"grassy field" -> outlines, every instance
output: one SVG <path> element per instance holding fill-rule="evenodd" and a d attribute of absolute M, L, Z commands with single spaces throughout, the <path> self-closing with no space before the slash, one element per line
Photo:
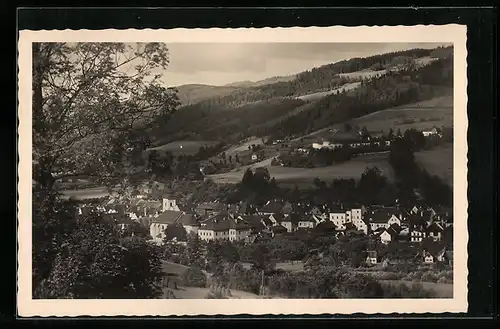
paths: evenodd
<path fill-rule="evenodd" d="M 416 153 L 415 156 L 417 164 L 421 167 L 426 169 L 430 174 L 436 175 L 441 178 L 445 180 L 450 186 L 453 186 L 453 143 L 449 143 L 437 148 Z"/>
<path fill-rule="evenodd" d="M 341 91 L 343 90 L 347 91 L 352 90 L 356 88 L 360 85 L 360 82 L 356 82 L 352 83 L 348 83 L 337 88 L 328 91 L 322 92 L 318 92 L 300 96 L 296 98 L 303 100 L 304 101 L 313 101 L 318 100 L 324 97 L 337 92 L 337 91 Z"/>
<path fill-rule="evenodd" d="M 421 284 L 425 290 L 431 290 L 435 292 L 437 298 L 453 298 L 453 284 L 436 283 L 428 282 L 418 282 L 399 280 L 378 280 L 383 285 L 391 284 L 394 285 L 400 285 L 398 284 L 403 283 L 410 287 L 416 284 Z"/>
<path fill-rule="evenodd" d="M 315 177 L 329 182 L 335 178 L 351 178 L 358 179 L 367 167 L 377 166 L 389 179 L 393 179 L 393 172 L 387 160 L 387 154 L 380 155 L 360 156 L 355 158 L 348 162 L 327 167 L 309 168 L 297 168 L 274 166 L 270 165 L 271 159 L 266 160 L 257 164 L 252 165 L 252 167 L 264 167 L 268 168 L 271 177 L 274 177 L 278 184 L 296 184 L 302 186 L 306 185 L 311 186 Z M 218 183 L 236 183 L 240 182 L 245 172 L 246 168 L 241 168 L 237 171 L 231 171 L 227 173 L 210 175 L 209 178 Z"/>
<path fill-rule="evenodd" d="M 74 198 L 72 199 L 81 200 L 88 199 L 105 197 L 109 196 L 109 193 L 105 187 L 96 187 L 94 188 L 89 188 L 73 190 L 66 190 L 62 191 L 62 198 L 65 199 Z"/>
<path fill-rule="evenodd" d="M 403 132 L 408 129 L 413 128 L 421 130 L 436 127 L 445 126 L 449 127 L 453 126 L 453 99 L 451 95 L 430 100 L 375 112 L 349 121 L 352 126 L 366 126 L 369 131 L 383 131 L 387 133 L 390 128 L 394 130 L 400 129 Z M 333 126 L 334 128 L 343 129 L 344 123 Z"/>
<path fill-rule="evenodd" d="M 171 152 L 174 155 L 179 155 L 183 154 L 188 155 L 193 155 L 197 153 L 202 146 L 206 147 L 207 146 L 212 146 L 217 143 L 213 141 L 175 141 L 170 143 L 151 148 L 146 151 L 151 151 L 153 150 L 166 152 L 167 151 Z"/>
<path fill-rule="evenodd" d="M 237 145 L 233 146 L 225 151 L 227 156 L 244 151 L 248 151 L 248 147 L 252 145 L 252 144 L 259 145 L 263 144 L 262 139 L 263 138 L 257 137 L 250 137 L 250 138 L 243 142 Z"/>

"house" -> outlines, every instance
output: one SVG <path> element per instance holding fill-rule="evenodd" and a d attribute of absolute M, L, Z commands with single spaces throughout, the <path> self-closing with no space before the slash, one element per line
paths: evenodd
<path fill-rule="evenodd" d="M 245 241 L 251 233 L 251 229 L 250 225 L 249 225 L 242 220 L 238 218 L 233 218 L 228 220 L 230 221 L 229 225 L 229 241 Z"/>
<path fill-rule="evenodd" d="M 442 227 L 440 223 L 434 222 L 426 229 L 428 237 L 432 238 L 435 241 L 441 241 L 444 230 L 443 225 Z"/>
<path fill-rule="evenodd" d="M 333 208 L 333 206 L 330 210 L 329 217 L 330 221 L 334 223 L 337 228 L 337 230 L 345 230 L 346 218 L 346 213 L 345 209 L 342 208 L 344 207 L 339 207 Z"/>
<path fill-rule="evenodd" d="M 254 152 L 251 156 L 251 160 L 254 161 L 258 160 L 258 155 L 255 153 Z"/>
<path fill-rule="evenodd" d="M 426 233 L 424 230 L 417 228 L 413 228 L 415 229 L 410 229 L 410 242 L 415 243 L 419 243 L 426 238 Z"/>
<path fill-rule="evenodd" d="M 286 228 L 288 233 L 294 232 L 297 228 L 300 220 L 301 219 L 299 215 L 295 213 L 285 217 L 281 220 L 281 225 Z"/>
<path fill-rule="evenodd" d="M 400 233 L 401 231 L 401 227 L 396 223 L 394 223 L 388 228 L 383 231 L 379 236 L 382 243 L 387 244 L 394 241 L 397 241 Z"/>
<path fill-rule="evenodd" d="M 274 226 L 281 225 L 281 223 L 285 218 L 285 216 L 279 213 L 273 213 L 275 214 L 271 214 L 267 217 L 271 222 L 272 224 L 270 225 Z"/>
<path fill-rule="evenodd" d="M 375 251 L 367 251 L 366 264 L 369 265 L 376 265 L 377 263 L 377 252 Z"/>
<path fill-rule="evenodd" d="M 251 234 L 254 234 L 262 232 L 266 227 L 267 226 L 264 220 L 264 217 L 257 215 L 241 215 L 237 217 L 237 218 L 246 223 L 250 228 Z M 271 224 L 271 222 L 268 223 Z"/>
<path fill-rule="evenodd" d="M 311 229 L 315 227 L 318 222 L 318 221 L 315 220 L 314 216 L 312 217 L 307 218 L 303 218 L 298 222 L 298 226 L 299 230 L 301 228 Z"/>
<path fill-rule="evenodd" d="M 227 207 L 228 206 L 223 203 L 215 201 L 216 202 L 206 202 L 201 204 L 196 207 L 195 211 L 198 216 L 205 217 L 211 217 L 216 215 L 227 211 Z"/>
<path fill-rule="evenodd" d="M 441 136 L 441 134 L 438 128 L 434 127 L 432 129 L 428 130 L 422 131 L 422 133 L 424 136 L 425 137 L 434 136 L 432 135 L 437 135 Z"/>
<path fill-rule="evenodd" d="M 448 248 L 444 247 L 437 255 L 437 261 L 442 262 L 448 263 L 451 267 L 453 264 L 453 250 L 448 250 Z"/>
<path fill-rule="evenodd" d="M 150 230 L 150 234 L 153 240 L 157 240 L 162 241 L 165 236 L 164 232 L 168 226 L 175 224 L 178 219 L 183 213 L 178 211 L 167 210 L 159 216 L 155 218 L 151 221 Z"/>
<path fill-rule="evenodd" d="M 403 212 L 399 208 L 393 207 L 385 207 L 373 210 L 365 215 L 367 218 L 367 223 L 372 231 L 375 231 L 380 228 L 388 228 L 394 224 L 402 225 L 403 217 L 404 219 Z"/>
<path fill-rule="evenodd" d="M 206 241 L 225 240 L 229 240 L 230 236 L 229 232 L 231 224 L 229 217 L 225 215 L 221 214 L 214 216 L 201 223 L 198 229 L 198 237 L 202 240 Z"/>
<path fill-rule="evenodd" d="M 435 263 L 434 262 L 434 257 L 431 253 L 427 252 L 424 252 L 423 259 L 424 263 L 429 264 Z"/>

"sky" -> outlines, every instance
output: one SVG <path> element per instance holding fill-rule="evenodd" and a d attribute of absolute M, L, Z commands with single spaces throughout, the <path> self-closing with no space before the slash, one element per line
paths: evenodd
<path fill-rule="evenodd" d="M 434 43 L 172 43 L 167 45 L 169 51 L 170 63 L 162 78 L 166 86 L 177 86 L 185 84 L 205 84 L 218 86 L 241 81 L 257 81 L 271 77 L 295 74 L 319 66 L 355 57 L 364 57 L 389 52 L 415 48 L 434 48 L 444 44 Z"/>

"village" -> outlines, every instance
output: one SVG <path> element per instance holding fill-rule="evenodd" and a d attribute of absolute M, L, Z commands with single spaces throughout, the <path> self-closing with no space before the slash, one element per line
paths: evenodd
<path fill-rule="evenodd" d="M 440 206 L 429 207 L 423 204 L 416 204 L 412 207 L 351 204 L 337 204 L 318 206 L 307 203 L 294 203 L 278 199 L 269 200 L 263 207 L 258 208 L 245 202 L 234 204 L 226 204 L 215 200 L 210 202 L 187 206 L 172 198 L 154 199 L 149 197 L 147 187 L 142 194 L 125 202 L 111 197 L 97 205 L 83 204 L 78 208 L 78 215 L 84 215 L 93 210 L 103 213 L 105 217 L 113 220 L 120 229 L 124 230 L 135 222 L 149 231 L 150 238 L 149 242 L 159 245 L 164 244 L 167 227 L 182 227 L 187 234 L 194 234 L 203 242 L 224 241 L 251 244 L 263 236 L 273 238 L 305 232 L 345 238 L 363 236 L 367 236 L 381 244 L 402 243 L 417 245 L 426 240 L 437 242 L 451 241 L 453 233 L 453 215 L 450 209 Z M 445 248 L 437 250 L 422 250 L 415 256 L 423 263 L 445 262 L 451 265 L 452 259 L 452 248 Z M 383 260 L 377 257 L 376 252 L 366 249 L 366 265 L 374 265 Z M 174 237 L 170 243 L 182 243 Z"/>

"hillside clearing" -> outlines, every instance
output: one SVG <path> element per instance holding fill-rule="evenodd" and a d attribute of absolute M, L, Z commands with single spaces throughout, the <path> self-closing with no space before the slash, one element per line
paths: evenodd
<path fill-rule="evenodd" d="M 354 82 L 352 83 L 348 83 L 343 85 L 339 87 L 328 91 L 312 93 L 310 94 L 300 96 L 296 97 L 304 101 L 313 101 L 318 100 L 329 95 L 333 94 L 337 92 L 341 92 L 343 90 L 348 91 L 353 90 L 358 87 L 362 83 L 358 82 Z"/>
<path fill-rule="evenodd" d="M 178 155 L 182 154 L 189 155 L 193 155 L 197 153 L 202 146 L 204 147 L 216 145 L 216 141 L 185 141 L 181 140 L 172 142 L 162 145 L 147 149 L 146 151 L 153 151 L 170 152 L 174 155 Z"/>

